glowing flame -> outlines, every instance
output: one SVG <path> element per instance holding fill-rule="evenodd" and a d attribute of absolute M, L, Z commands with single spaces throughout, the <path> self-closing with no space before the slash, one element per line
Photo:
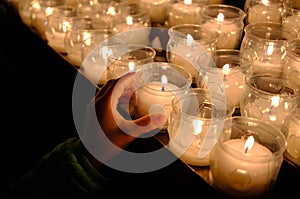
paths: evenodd
<path fill-rule="evenodd" d="M 224 14 L 222 13 L 218 13 L 217 18 L 217 22 L 219 23 L 223 23 L 224 19 Z"/>
<path fill-rule="evenodd" d="M 244 152 L 247 153 L 251 150 L 254 144 L 254 138 L 255 137 L 252 136 L 248 137 L 248 138 L 245 143 L 244 148 Z"/>
<path fill-rule="evenodd" d="M 112 54 L 112 50 L 107 47 L 106 45 L 105 47 L 104 47 L 101 49 L 102 53 L 102 58 L 106 60 L 108 56 L 111 56 Z"/>
<path fill-rule="evenodd" d="M 53 14 L 53 8 L 49 7 L 48 6 L 45 10 L 45 15 L 48 16 L 49 16 Z"/>
<path fill-rule="evenodd" d="M 269 44 L 270 44 L 268 47 L 267 52 L 268 57 L 269 56 L 273 54 L 274 48 L 274 42 L 270 42 Z"/>
<path fill-rule="evenodd" d="M 162 75 L 161 79 L 162 87 L 162 91 L 164 91 L 165 90 L 165 86 L 168 82 L 168 80 L 166 76 L 167 75 Z"/>
<path fill-rule="evenodd" d="M 189 5 L 193 4 L 192 3 L 192 0 L 184 0 L 184 4 Z"/>
<path fill-rule="evenodd" d="M 129 67 L 129 71 L 134 71 L 135 67 L 135 63 L 133 62 L 129 62 L 128 67 Z"/>
<path fill-rule="evenodd" d="M 228 75 L 230 72 L 230 65 L 229 64 L 225 64 L 222 68 L 222 74 L 224 75 Z"/>
<path fill-rule="evenodd" d="M 113 7 L 109 7 L 107 11 L 107 14 L 110 15 L 115 15 L 116 13 L 115 8 Z"/>
<path fill-rule="evenodd" d="M 278 96 L 273 96 L 271 100 L 272 100 L 271 105 L 271 107 L 278 107 L 279 105 L 280 97 Z"/>
<path fill-rule="evenodd" d="M 92 42 L 92 34 L 88 32 L 84 32 L 83 34 L 83 38 L 84 44 L 89 45 L 87 46 L 91 46 Z"/>
<path fill-rule="evenodd" d="M 39 2 L 34 1 L 33 3 L 32 1 L 32 8 L 37 10 L 41 9 L 41 7 L 39 3 Z"/>
<path fill-rule="evenodd" d="M 126 19 L 126 21 L 129 26 L 133 25 L 133 17 L 131 16 L 127 16 Z"/>
<path fill-rule="evenodd" d="M 71 27 L 71 25 L 69 21 L 63 21 L 62 26 L 62 28 L 63 32 L 67 32 Z"/>
<path fill-rule="evenodd" d="M 187 35 L 187 46 L 192 46 L 193 40 L 193 39 L 192 35 L 188 34 Z"/>
<path fill-rule="evenodd" d="M 195 135 L 199 135 L 202 131 L 202 129 L 203 121 L 201 120 L 194 119 L 193 121 L 194 133 Z"/>
<path fill-rule="evenodd" d="M 262 0 L 262 5 L 263 3 L 266 7 L 269 3 L 269 0 Z"/>

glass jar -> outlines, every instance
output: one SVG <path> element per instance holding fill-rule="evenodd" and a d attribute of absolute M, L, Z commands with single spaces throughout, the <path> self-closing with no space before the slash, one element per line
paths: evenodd
<path fill-rule="evenodd" d="M 286 52 L 282 61 L 282 65 L 283 71 L 287 74 L 287 78 L 290 79 L 292 79 L 294 81 L 298 81 L 300 78 L 300 38 L 296 38 L 288 41 L 287 40 L 286 47 Z"/>
<path fill-rule="evenodd" d="M 284 0 L 249 0 L 249 3 L 245 4 L 246 20 L 246 24 L 263 23 L 272 22 L 277 23 L 281 23 L 283 18 L 284 10 L 284 5 L 283 7 Z"/>
<path fill-rule="evenodd" d="M 178 156 L 182 160 L 188 164 L 196 166 L 208 166 L 209 164 L 210 151 L 214 146 L 217 141 L 222 129 L 224 120 L 227 117 L 231 117 L 234 110 L 234 105 L 230 100 L 226 100 L 226 96 L 224 94 L 213 91 L 211 92 L 204 89 L 192 89 L 190 93 L 172 100 L 172 110 L 170 116 L 168 128 L 169 140 L 168 146 L 172 152 Z"/>
<path fill-rule="evenodd" d="M 201 60 L 197 60 L 196 66 L 200 69 L 200 73 L 198 79 L 196 83 L 197 87 L 204 88 L 216 91 L 225 92 L 227 99 L 233 102 L 236 109 L 238 110 L 240 107 L 240 103 L 242 99 L 246 92 L 245 77 L 250 73 L 252 73 L 252 68 L 253 58 L 250 54 L 246 52 L 242 52 L 238 50 L 226 49 L 221 50 L 217 50 L 212 54 L 212 58 L 210 62 L 206 63 Z"/>
<path fill-rule="evenodd" d="M 149 38 L 150 36 L 151 28 L 150 30 L 151 24 L 151 20 L 149 12 L 149 9 L 144 5 L 140 3 L 119 3 L 121 4 L 116 4 L 114 8 L 116 13 L 113 17 L 113 29 L 115 33 L 117 33 L 126 32 L 126 36 L 123 38 L 126 39 L 128 43 L 132 44 L 143 45 L 147 46 L 150 42 Z"/>
<path fill-rule="evenodd" d="M 72 26 L 73 22 L 73 18 L 77 17 L 77 12 L 76 8 L 72 6 L 62 5 L 61 6 L 57 6 L 53 8 L 53 13 L 47 19 L 47 23 L 45 26 L 45 35 L 47 42 L 48 45 L 56 51 L 63 54 L 66 54 L 65 43 L 65 37 L 66 33 Z"/>
<path fill-rule="evenodd" d="M 199 24 L 201 17 L 201 13 L 200 13 L 202 6 L 206 5 L 208 4 L 208 0 L 193 0 L 195 1 L 189 0 L 175 0 L 170 3 L 169 8 L 167 19 L 167 26 L 170 27 L 177 25 L 184 24 Z"/>
<path fill-rule="evenodd" d="M 211 183 L 215 188 L 231 198 L 247 198 L 245 199 L 267 198 L 277 179 L 283 160 L 283 154 L 286 148 L 286 139 L 282 132 L 269 123 L 258 119 L 240 116 L 236 116 L 234 117 L 225 119 L 221 134 L 216 144 L 210 154 L 210 171 Z"/>
<path fill-rule="evenodd" d="M 288 27 L 292 27 L 296 29 L 299 33 L 300 31 L 300 3 L 297 4 L 297 3 L 291 0 L 286 0 L 284 3 L 284 11 L 283 20 L 283 24 Z"/>
<path fill-rule="evenodd" d="M 266 68 L 281 69 L 281 65 L 283 57 L 286 52 L 286 42 L 291 39 L 296 38 L 299 36 L 297 31 L 291 27 L 286 27 L 281 23 L 268 23 L 262 23 L 250 24 L 246 25 L 244 30 L 245 34 L 241 44 L 240 51 L 248 51 L 253 54 L 255 58 L 255 62 L 253 64 L 253 71 L 255 72 L 260 70 L 264 70 Z"/>
<path fill-rule="evenodd" d="M 300 168 L 300 98 L 298 98 L 297 107 L 286 117 L 281 129 L 281 130 L 284 134 L 286 137 L 287 141 L 287 145 L 286 150 L 284 155 L 286 159 L 294 165 Z"/>
<path fill-rule="evenodd" d="M 172 63 L 180 65 L 190 72 L 193 78 L 193 83 L 195 83 L 199 73 L 199 69 L 196 68 L 195 61 L 198 56 L 199 61 L 205 62 L 205 63 L 209 62 L 211 54 L 216 50 L 218 36 L 217 32 L 206 29 L 201 25 L 193 24 L 183 24 L 177 25 L 172 27 L 168 29 L 169 40 L 166 47 L 167 52 L 166 53 L 167 60 Z"/>
<path fill-rule="evenodd" d="M 150 16 L 151 23 L 157 23 L 163 25 L 164 25 L 167 19 L 169 6 L 170 4 L 173 0 L 140 0 L 141 3 L 146 5 L 148 7 Z"/>
<path fill-rule="evenodd" d="M 284 72 L 275 70 L 270 68 L 261 73 L 253 73 L 246 76 L 246 92 L 240 104 L 240 111 L 242 116 L 255 118 L 268 122 L 276 127 L 276 128 L 281 129 L 283 121 L 284 121 L 288 114 L 294 110 L 297 105 L 297 98 L 300 94 L 300 84 L 299 80 L 293 80 L 288 78 Z"/>
<path fill-rule="evenodd" d="M 202 7 L 200 24 L 202 24 L 203 28 L 213 30 L 218 32 L 218 36 L 217 49 L 239 49 L 240 43 L 242 39 L 243 30 L 244 26 L 244 21 L 245 15 L 244 11 L 239 8 L 233 6 L 220 4 L 210 4 Z"/>
<path fill-rule="evenodd" d="M 31 25 L 33 29 L 42 39 L 46 40 L 46 36 L 45 35 L 48 17 L 53 14 L 53 11 L 54 7 L 62 5 L 64 5 L 64 1 L 62 0 L 36 0 L 32 7 L 31 18 Z"/>

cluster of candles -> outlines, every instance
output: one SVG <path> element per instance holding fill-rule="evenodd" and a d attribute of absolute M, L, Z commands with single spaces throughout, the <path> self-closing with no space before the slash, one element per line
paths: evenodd
<path fill-rule="evenodd" d="M 126 1 L 45 0 L 24 0 L 19 2 L 17 7 L 23 22 L 42 37 L 49 45 L 64 56 L 95 84 L 103 83 L 109 79 L 119 77 L 128 72 L 135 71 L 138 85 L 135 104 L 137 114 L 141 116 L 162 110 L 169 118 L 161 132 L 168 132 L 170 140 L 169 148 L 189 164 L 196 166 L 210 166 L 213 185 L 228 194 L 239 197 L 256 197 L 264 194 L 275 181 L 284 155 L 294 166 L 300 166 L 300 48 L 300 6 L 297 0 L 246 0 L 244 10 L 233 6 L 222 4 L 222 1 L 195 0 L 152 0 Z M 155 61 L 156 54 L 162 50 L 166 51 L 166 62 Z M 233 116 L 238 112 L 241 116 Z"/>

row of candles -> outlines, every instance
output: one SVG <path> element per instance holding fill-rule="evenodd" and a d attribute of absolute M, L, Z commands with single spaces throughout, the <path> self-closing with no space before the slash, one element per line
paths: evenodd
<path fill-rule="evenodd" d="M 23 0 L 18 6 L 20 15 L 23 21 L 43 38 L 52 47 L 67 58 L 70 62 L 79 67 L 79 71 L 96 84 L 103 83 L 111 78 L 121 77 L 124 73 L 135 71 L 138 86 L 134 103 L 136 115 L 142 116 L 151 112 L 164 112 L 169 118 L 161 132 L 168 132 L 170 139 L 169 148 L 189 164 L 197 166 L 210 166 L 212 184 L 217 188 L 234 197 L 256 197 L 265 194 L 275 182 L 284 156 L 296 167 L 300 167 L 300 52 L 300 40 L 299 36 L 300 24 L 300 7 L 296 1 L 288 0 L 246 0 L 245 10 L 232 6 L 206 1 L 178 1 L 164 0 L 156 1 L 142 0 L 132 3 L 104 1 L 95 1 Z M 156 62 L 155 58 L 160 50 L 166 50 L 166 62 Z M 241 116 L 233 116 L 236 111 L 240 112 Z"/>

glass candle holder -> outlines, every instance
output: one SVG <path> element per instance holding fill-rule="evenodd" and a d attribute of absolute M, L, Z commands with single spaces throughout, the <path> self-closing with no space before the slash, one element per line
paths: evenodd
<path fill-rule="evenodd" d="M 190 90 L 191 86 L 192 78 L 190 73 L 180 66 L 178 65 L 166 62 L 154 62 L 141 65 L 138 68 L 135 75 L 136 75 L 137 88 L 135 98 L 135 108 L 137 117 L 141 117 L 146 115 L 150 113 L 157 112 L 164 113 L 168 119 L 172 108 L 171 102 L 174 97 L 178 97 L 185 94 Z M 163 129 L 166 130 L 168 123 L 167 121 Z"/>
<path fill-rule="evenodd" d="M 124 49 L 117 49 L 114 54 L 113 54 L 109 56 L 108 57 L 110 64 L 108 65 L 107 72 L 107 80 L 110 79 L 117 78 L 123 75 L 128 72 L 136 71 L 139 66 L 147 63 L 154 62 L 154 57 L 155 59 L 156 52 L 153 48 L 148 46 L 132 45 L 127 45 L 129 46 Z"/>
<path fill-rule="evenodd" d="M 295 1 L 288 0 L 284 1 L 284 12 L 283 19 L 282 23 L 286 26 L 288 27 L 292 27 L 298 31 L 299 33 L 300 29 L 300 3 L 297 4 L 296 1 Z"/>
<path fill-rule="evenodd" d="M 201 16 L 201 7 L 208 4 L 208 0 L 193 0 L 195 1 L 189 0 L 175 0 L 170 3 L 167 19 L 167 26 L 171 27 L 174 26 L 182 24 L 199 24 Z"/>
<path fill-rule="evenodd" d="M 281 129 L 285 136 L 287 141 L 287 145 L 286 150 L 284 154 L 284 156 L 288 161 L 289 162 L 296 166 L 300 168 L 300 98 L 299 96 L 297 104 L 298 106 L 286 117 Z"/>
<path fill-rule="evenodd" d="M 157 23 L 163 25 L 164 25 L 167 19 L 167 17 L 169 6 L 172 1 L 173 0 L 140 0 L 141 3 L 144 4 L 148 7 L 150 16 L 151 23 Z"/>
<path fill-rule="evenodd" d="M 207 30 L 200 25 L 194 24 L 182 24 L 178 25 L 172 27 L 168 30 L 169 40 L 167 44 L 166 49 L 167 50 L 166 55 L 168 62 L 180 65 L 184 68 L 191 73 L 193 79 L 193 83 L 195 83 L 199 73 L 199 69 L 197 69 L 195 63 L 196 57 L 199 57 L 198 60 L 206 63 L 209 62 L 211 54 L 216 50 L 217 41 L 218 37 L 218 33 L 214 31 Z"/>
<path fill-rule="evenodd" d="M 239 8 L 233 6 L 220 4 L 210 4 L 203 7 L 201 14 L 201 23 L 204 28 L 217 31 L 219 35 L 218 36 L 217 49 L 237 49 L 239 48 L 242 37 L 244 25 L 244 19 L 246 15 L 244 11 Z"/>
<path fill-rule="evenodd" d="M 286 27 L 280 23 L 273 23 L 262 23 L 250 24 L 246 25 L 244 30 L 245 34 L 240 49 L 242 51 L 248 51 L 252 53 L 255 57 L 255 61 L 253 64 L 253 71 L 258 72 L 266 68 L 281 69 L 281 63 L 285 53 L 286 53 L 286 42 L 291 39 L 298 37 L 298 32 L 291 27 Z"/>
<path fill-rule="evenodd" d="M 32 2 L 34 2 L 32 6 L 31 17 L 31 25 L 33 29 L 42 39 L 46 40 L 45 31 L 46 33 L 46 28 L 48 17 L 52 15 L 53 13 L 53 9 L 58 6 L 64 5 L 64 1 L 62 0 L 39 0 L 35 1 Z"/>
<path fill-rule="evenodd" d="M 213 53 L 211 61 L 207 63 L 202 62 L 201 60 L 197 60 L 197 65 L 200 69 L 200 73 L 198 79 L 196 83 L 197 87 L 204 88 L 208 89 L 210 87 L 215 88 L 221 92 L 225 92 L 228 99 L 232 101 L 236 109 L 240 109 L 240 103 L 246 92 L 245 77 L 247 74 L 252 73 L 252 68 L 253 58 L 251 54 L 237 50 L 227 49 L 228 50 L 222 49 L 224 50 L 218 50 Z M 217 77 L 222 80 L 222 84 L 214 77 Z"/>
<path fill-rule="evenodd" d="M 23 0 L 19 2 L 18 7 L 18 12 L 21 19 L 24 24 L 30 28 L 32 28 L 31 21 L 31 14 L 34 4 L 33 0 Z"/>
<path fill-rule="evenodd" d="M 196 166 L 209 166 L 209 161 L 210 152 L 216 142 L 221 132 L 224 119 L 227 117 L 231 117 L 234 111 L 234 105 L 231 101 L 227 100 L 225 95 L 220 93 L 212 93 L 204 89 L 194 89 L 188 94 L 178 98 L 174 98 L 172 102 L 172 111 L 170 115 L 168 128 L 169 140 L 168 146 L 172 152 L 185 162 L 188 164 Z"/>
<path fill-rule="evenodd" d="M 281 23 L 283 18 L 284 10 L 284 5 L 283 7 L 284 0 L 249 0 L 249 1 L 244 8 L 247 16 L 246 17 L 246 24 L 263 23 L 272 22 L 277 23 Z"/>
<path fill-rule="evenodd" d="M 112 55 L 116 55 L 121 56 L 122 54 L 117 53 L 124 53 L 128 51 L 129 44 L 124 40 L 124 36 L 121 32 L 120 34 L 114 34 L 104 39 L 102 36 L 98 37 L 89 38 L 88 41 L 82 41 L 86 44 L 82 46 L 83 61 L 80 66 L 79 71 L 89 80 L 94 84 L 100 87 L 107 81 L 107 69 L 110 63 L 110 61 L 108 57 Z"/>
<path fill-rule="evenodd" d="M 114 25 L 113 29 L 115 33 L 119 33 L 124 32 L 126 33 L 124 39 L 126 39 L 128 43 L 132 44 L 143 45 L 148 46 L 150 42 L 149 41 L 150 34 L 151 20 L 149 12 L 149 9 L 144 5 L 140 3 L 119 3 L 121 4 L 117 4 L 114 8 L 116 13 L 114 17 L 113 23 Z"/>
<path fill-rule="evenodd" d="M 246 77 L 246 92 L 240 104 L 240 112 L 242 116 L 255 118 L 268 122 L 276 127 L 276 128 L 281 129 L 282 124 L 288 114 L 293 111 L 296 106 L 296 100 L 300 93 L 299 94 L 300 85 L 299 80 L 295 81 L 288 79 L 285 73 L 272 70 L 273 69 L 268 69 L 262 73 L 250 74 Z"/>
<path fill-rule="evenodd" d="M 80 66 L 85 57 L 84 50 L 86 45 L 88 47 L 92 45 L 96 42 L 100 43 L 102 41 L 106 39 L 114 33 L 112 29 L 112 19 L 108 15 L 104 15 L 98 14 L 98 15 L 86 17 L 77 17 L 72 20 L 72 26 L 66 31 L 65 36 L 64 43 L 66 51 L 66 58 L 72 63 L 76 66 Z"/>
<path fill-rule="evenodd" d="M 294 81 L 298 81 L 300 78 L 300 38 L 294 38 L 296 39 L 292 39 L 286 42 L 286 52 L 282 61 L 282 67 L 283 71 L 287 74 L 287 79 L 291 79 Z"/>
<path fill-rule="evenodd" d="M 213 186 L 219 190 L 232 198 L 263 198 L 267 196 L 276 181 L 283 159 L 283 154 L 286 148 L 286 141 L 285 137 L 281 131 L 268 123 L 257 119 L 239 116 L 225 119 L 223 130 L 216 144 L 212 150 L 210 156 L 210 175 Z"/>
<path fill-rule="evenodd" d="M 47 42 L 48 45 L 56 51 L 60 53 L 66 54 L 65 41 L 65 36 L 67 31 L 72 27 L 74 18 L 77 17 L 76 7 L 64 5 L 60 5 L 62 6 L 57 6 L 53 8 L 52 13 L 47 19 L 47 23 L 45 26 L 45 35 Z"/>

